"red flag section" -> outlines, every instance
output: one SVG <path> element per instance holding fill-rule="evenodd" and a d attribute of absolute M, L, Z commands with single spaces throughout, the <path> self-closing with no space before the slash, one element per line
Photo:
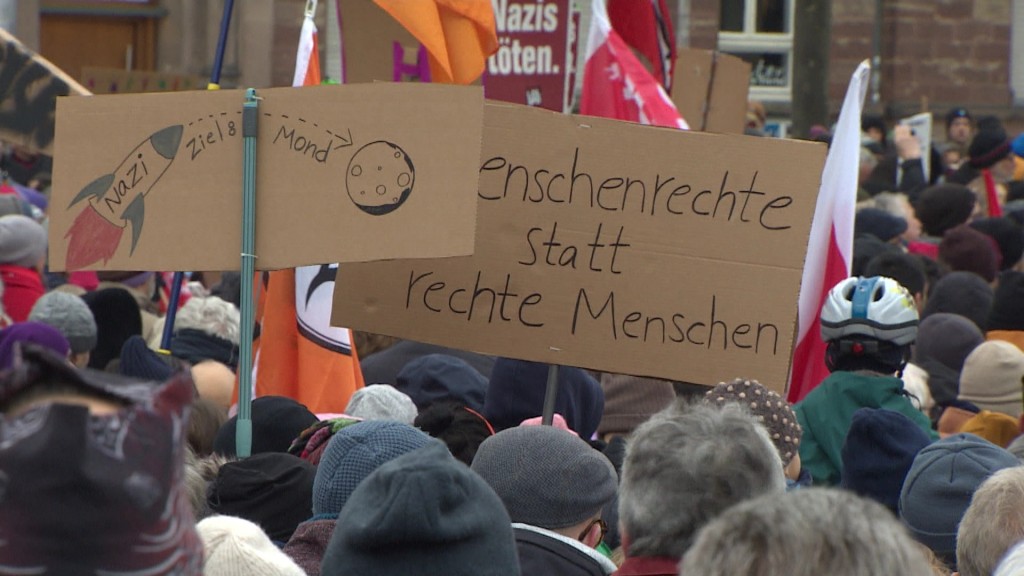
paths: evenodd
<path fill-rule="evenodd" d="M 612 27 L 626 43 L 640 53 L 650 64 L 653 76 L 667 91 L 671 90 L 675 59 L 676 60 L 675 33 L 665 0 L 609 0 L 607 10 Z"/>
<path fill-rule="evenodd" d="M 637 58 L 619 35 L 612 29 L 603 0 L 594 0 L 590 37 L 589 37 L 580 106 L 581 114 L 599 116 L 659 126 L 688 129 L 688 125 L 681 116 L 665 90 Z"/>

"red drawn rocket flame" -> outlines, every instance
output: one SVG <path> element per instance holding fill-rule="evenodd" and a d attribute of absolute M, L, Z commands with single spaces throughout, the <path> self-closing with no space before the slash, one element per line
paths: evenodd
<path fill-rule="evenodd" d="M 75 270 L 83 268 L 101 260 L 105 263 L 113 256 L 119 245 L 124 229 L 111 224 L 91 207 L 87 207 L 75 219 L 65 236 L 68 240 L 68 249 L 65 262 L 67 270 Z"/>

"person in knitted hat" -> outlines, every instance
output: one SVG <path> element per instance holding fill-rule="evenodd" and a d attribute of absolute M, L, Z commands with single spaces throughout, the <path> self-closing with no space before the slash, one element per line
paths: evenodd
<path fill-rule="evenodd" d="M 987 321 L 988 332 L 985 337 L 990 340 L 999 340 L 1009 342 L 1024 350 L 1024 272 L 1012 271 L 1005 271 L 1000 276 Z"/>
<path fill-rule="evenodd" d="M 454 457 L 467 465 L 471 464 L 479 446 L 486 439 L 494 435 L 494 429 L 482 414 L 460 403 L 451 401 L 441 401 L 433 404 L 417 415 L 413 423 L 415 427 L 444 442 Z"/>
<path fill-rule="evenodd" d="M 875 237 L 885 243 L 893 243 L 898 242 L 900 237 L 908 228 L 908 222 L 904 219 L 877 208 L 867 207 L 856 211 L 854 234 L 857 237 L 867 234 Z"/>
<path fill-rule="evenodd" d="M 923 320 L 937 313 L 950 313 L 959 315 L 972 321 L 983 333 L 986 329 L 989 316 L 993 301 L 993 288 L 978 275 L 970 272 L 951 272 L 942 277 L 934 286 L 928 298 L 921 316 Z"/>
<path fill-rule="evenodd" d="M 934 576 L 924 553 L 898 521 L 879 504 L 842 490 L 813 488 L 784 496 L 766 495 L 737 505 L 724 512 L 702 531 L 684 561 L 680 574 L 707 576 L 866 576 L 871 575 Z"/>
<path fill-rule="evenodd" d="M 919 371 L 923 374 L 929 397 L 933 402 L 933 407 L 927 411 L 932 420 L 937 420 L 943 409 L 956 399 L 959 392 L 959 381 L 963 364 L 970 352 L 984 341 L 984 336 L 974 323 L 961 315 L 939 312 L 926 317 L 920 324 L 912 364 Z M 904 381 L 908 379 L 911 363 L 904 372 Z M 928 409 L 923 401 L 922 406 Z"/>
<path fill-rule="evenodd" d="M 390 420 L 412 425 L 417 415 L 417 408 L 410 398 L 405 394 L 388 385 L 380 384 L 372 384 L 356 391 L 352 396 L 344 412 L 347 415 L 365 420 Z"/>
<path fill-rule="evenodd" d="M 325 550 L 336 525 L 339 514 L 357 486 L 373 472 L 384 464 L 402 455 L 432 443 L 431 437 L 406 424 L 392 421 L 366 421 L 342 428 L 331 437 L 318 465 L 313 483 L 312 502 L 312 515 L 298 527 L 284 549 L 310 576 L 318 576 Z"/>
<path fill-rule="evenodd" d="M 973 118 L 967 109 L 962 107 L 955 107 L 948 111 L 945 117 L 946 127 L 946 137 L 947 141 L 961 147 L 965 151 L 971 140 L 974 130 Z"/>
<path fill-rule="evenodd" d="M 1024 255 L 1024 227 L 1008 217 L 988 217 L 974 220 L 969 224 L 972 228 L 989 236 L 996 244 L 999 251 L 1002 271 L 1016 269 L 1021 264 L 1021 260 Z"/>
<path fill-rule="evenodd" d="M 429 354 L 409 361 L 398 373 L 395 389 L 409 396 L 418 410 L 424 410 L 433 403 L 446 400 L 453 400 L 461 403 L 478 412 L 482 410 L 487 387 L 487 379 L 464 361 L 456 357 L 444 354 Z"/>
<path fill-rule="evenodd" d="M 91 353 L 97 342 L 97 327 L 91 311 L 80 297 L 64 292 L 54 291 L 46 294 L 37 301 L 30 312 L 28 320 L 49 325 L 57 329 L 68 340 L 71 350 L 69 359 L 76 367 L 83 368 L 87 366 Z"/>
<path fill-rule="evenodd" d="M 3 471 L 3 497 L 0 502 L 0 571 L 10 574 L 150 574 L 154 576 L 200 576 L 202 572 L 202 548 L 184 483 L 184 433 L 193 396 L 191 380 L 185 372 L 160 386 L 123 379 L 112 375 L 75 369 L 65 359 L 41 347 L 26 344 L 14 368 L 0 375 L 0 467 Z"/>
<path fill-rule="evenodd" d="M 987 410 L 983 410 L 969 419 L 960 427 L 960 432 L 973 434 L 1006 449 L 1020 434 L 1019 422 L 1007 415 Z"/>
<path fill-rule="evenodd" d="M 245 519 L 228 516 L 213 516 L 200 521 L 196 528 L 203 542 L 204 548 L 204 557 L 203 572 L 204 576 L 306 576 L 306 573 L 275 545 L 259 526 Z"/>
<path fill-rule="evenodd" d="M 546 426 L 521 426 L 499 432 L 482 443 L 471 466 L 497 493 L 512 520 L 521 568 L 526 575 L 605 576 L 615 571 L 615 564 L 593 549 L 600 543 L 606 529 L 601 510 L 614 498 L 617 488 L 617 475 L 610 462 L 575 434 Z"/>
<path fill-rule="evenodd" d="M 932 442 L 931 438 L 912 421 L 900 413 L 882 409 L 863 408 L 855 412 L 842 449 L 843 473 L 840 486 L 857 494 L 879 502 L 896 514 L 901 488 L 916 455 Z"/>
<path fill-rule="evenodd" d="M 99 291 L 113 288 L 127 291 L 135 300 L 140 312 L 141 327 L 141 334 L 147 342 L 159 341 L 162 334 L 162 329 L 159 306 L 155 302 L 157 273 L 147 271 L 99 271 L 94 274 L 97 282 L 94 288 L 84 288 Z M 187 294 L 184 288 L 182 298 Z"/>
<path fill-rule="evenodd" d="M 292 443 L 301 432 L 317 422 L 317 417 L 305 406 L 290 398 L 278 396 L 263 396 L 253 400 L 251 405 L 252 439 L 251 454 L 258 454 L 268 452 L 287 452 Z M 236 442 L 237 415 L 227 421 L 218 433 L 214 443 L 215 452 L 228 456 L 235 456 Z"/>
<path fill-rule="evenodd" d="M 965 186 L 956 184 L 942 184 L 927 188 L 923 191 L 915 205 L 916 214 L 921 223 L 926 237 L 931 237 L 933 243 L 937 243 L 947 230 L 968 222 L 977 210 L 977 198 L 973 192 Z"/>
<path fill-rule="evenodd" d="M 124 342 L 119 360 L 118 370 L 123 376 L 146 380 L 161 381 L 170 377 L 175 370 L 171 363 L 172 359 L 151 350 L 141 336 L 134 335 Z"/>
<path fill-rule="evenodd" d="M 1014 178 L 1015 165 L 1010 142 L 1004 128 L 1000 124 L 980 130 L 972 139 L 968 151 L 969 158 L 948 180 L 955 183 L 965 185 L 973 191 L 978 197 L 981 213 L 997 217 L 1001 212 L 1001 206 L 1005 203 L 1007 191 L 1005 184 Z"/>
<path fill-rule="evenodd" d="M 0 278 L 4 286 L 2 302 L 7 315 L 15 322 L 26 321 L 35 302 L 44 295 L 45 291 L 41 275 L 45 263 L 47 246 L 47 233 L 41 225 L 30 217 L 19 215 L 0 216 Z"/>
<path fill-rule="evenodd" d="M 418 358 L 433 354 L 442 354 L 458 358 L 468 364 L 486 379 L 490 375 L 494 362 L 494 357 L 451 348 L 409 340 L 402 340 L 363 359 L 360 351 L 360 366 L 365 382 L 380 383 L 394 385 L 398 383 L 398 373 L 410 362 Z"/>
<path fill-rule="evenodd" d="M 972 272 L 978 275 L 988 283 L 993 283 L 997 276 L 1001 262 L 1001 258 L 994 240 L 990 237 L 966 225 L 961 225 L 947 231 L 939 244 L 938 260 L 949 267 L 953 271 L 961 271 Z"/>
<path fill-rule="evenodd" d="M 14 365 L 18 348 L 30 343 L 42 346 L 52 351 L 62 358 L 67 358 L 70 350 L 70 345 L 64 337 L 57 329 L 45 324 L 34 322 L 22 322 L 0 330 L 0 370 L 10 368 Z"/>
<path fill-rule="evenodd" d="M 548 364 L 503 358 L 499 358 L 495 363 L 485 400 L 483 415 L 498 431 L 517 426 L 525 420 L 542 415 L 548 371 Z M 555 405 L 555 412 L 563 416 L 571 429 L 588 441 L 595 432 L 602 418 L 604 406 L 604 395 L 599 384 L 592 376 L 577 368 L 559 366 L 558 371 L 558 392 Z"/>
<path fill-rule="evenodd" d="M 137 302 L 133 296 L 122 288 L 109 288 L 85 294 L 83 299 L 91 310 L 97 326 L 97 343 L 90 357 L 88 367 L 103 371 L 111 361 L 119 358 L 124 342 L 134 335 L 142 336 L 142 320 Z"/>
<path fill-rule="evenodd" d="M 207 493 L 207 507 L 211 513 L 241 517 L 258 524 L 272 540 L 282 546 L 289 540 L 299 524 L 311 516 L 311 503 L 316 467 L 300 458 L 284 453 L 264 453 L 253 455 L 242 460 L 228 462 L 221 466 L 215 479 L 210 483 Z"/>
<path fill-rule="evenodd" d="M 1022 378 L 1024 378 L 1024 352 L 1006 341 L 990 340 L 981 344 L 966 358 L 961 375 L 958 399 L 971 403 L 982 409 L 1005 414 L 1015 419 L 1019 419 L 1024 411 L 1024 397 L 1022 397 Z"/>
<path fill-rule="evenodd" d="M 957 529 L 975 491 L 989 476 L 1001 469 L 1019 466 L 1020 462 L 1007 451 L 971 434 L 958 434 L 940 440 L 922 449 L 914 459 L 901 490 L 898 507 L 901 520 L 915 538 L 930 549 L 951 568 L 955 565 Z"/>
<path fill-rule="evenodd" d="M 779 453 L 787 480 L 787 488 L 810 485 L 810 474 L 802 470 L 799 454 L 799 449 L 802 431 L 791 405 L 776 393 L 755 380 L 735 379 L 729 382 L 722 382 L 707 392 L 705 402 L 718 406 L 731 402 L 739 404 L 751 413 L 768 431 L 772 441 Z"/>
<path fill-rule="evenodd" d="M 484 480 L 450 455 L 442 443 L 436 440 L 423 447 L 403 455 L 379 467 L 355 489 L 342 510 L 321 565 L 322 576 L 346 576 L 360 574 L 383 576 L 515 576 L 521 575 L 510 519 L 501 500 Z"/>

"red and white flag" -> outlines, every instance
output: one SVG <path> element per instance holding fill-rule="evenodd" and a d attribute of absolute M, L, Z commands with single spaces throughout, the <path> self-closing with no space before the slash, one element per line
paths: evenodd
<path fill-rule="evenodd" d="M 296 63 L 293 81 L 293 87 L 316 85 L 321 84 L 321 69 L 319 59 L 318 32 L 313 18 L 313 14 L 307 13 L 304 18 L 296 56 Z"/>
<path fill-rule="evenodd" d="M 581 114 L 618 119 L 659 126 L 686 129 L 690 128 L 678 111 L 663 87 L 637 58 L 622 38 L 612 29 L 604 0 L 593 0 L 593 13 L 587 49 L 580 108 Z"/>
<path fill-rule="evenodd" d="M 607 8 L 612 27 L 626 43 L 646 58 L 652 69 L 652 74 L 667 90 L 671 92 L 674 67 L 676 58 L 675 33 L 671 17 L 665 0 L 608 0 Z"/>
<path fill-rule="evenodd" d="M 797 403 L 830 374 L 824 362 L 826 347 L 820 332 L 820 312 L 826 296 L 833 286 L 850 275 L 853 249 L 853 237 L 861 142 L 861 115 L 871 69 L 868 62 L 864 60 L 852 75 L 829 152 L 824 167 L 804 265 L 799 301 L 799 327 L 787 396 L 789 402 Z"/>

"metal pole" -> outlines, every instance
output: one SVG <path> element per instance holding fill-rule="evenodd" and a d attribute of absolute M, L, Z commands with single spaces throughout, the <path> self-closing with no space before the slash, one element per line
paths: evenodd
<path fill-rule="evenodd" d="M 236 453 L 241 459 L 251 455 L 252 430 L 251 413 L 252 391 L 252 346 L 254 334 L 254 310 L 253 283 L 255 272 L 256 164 L 257 123 L 258 119 L 258 98 L 254 89 L 246 90 L 246 100 L 243 107 L 242 130 L 243 141 L 242 214 L 241 289 L 241 320 L 240 333 L 238 411 L 236 426 Z"/>
<path fill-rule="evenodd" d="M 553 416 L 554 416 L 559 384 L 558 379 L 558 372 L 559 368 L 557 364 L 550 364 L 548 370 L 545 397 L 543 406 L 542 417 L 542 425 L 551 426 L 553 423 Z"/>

